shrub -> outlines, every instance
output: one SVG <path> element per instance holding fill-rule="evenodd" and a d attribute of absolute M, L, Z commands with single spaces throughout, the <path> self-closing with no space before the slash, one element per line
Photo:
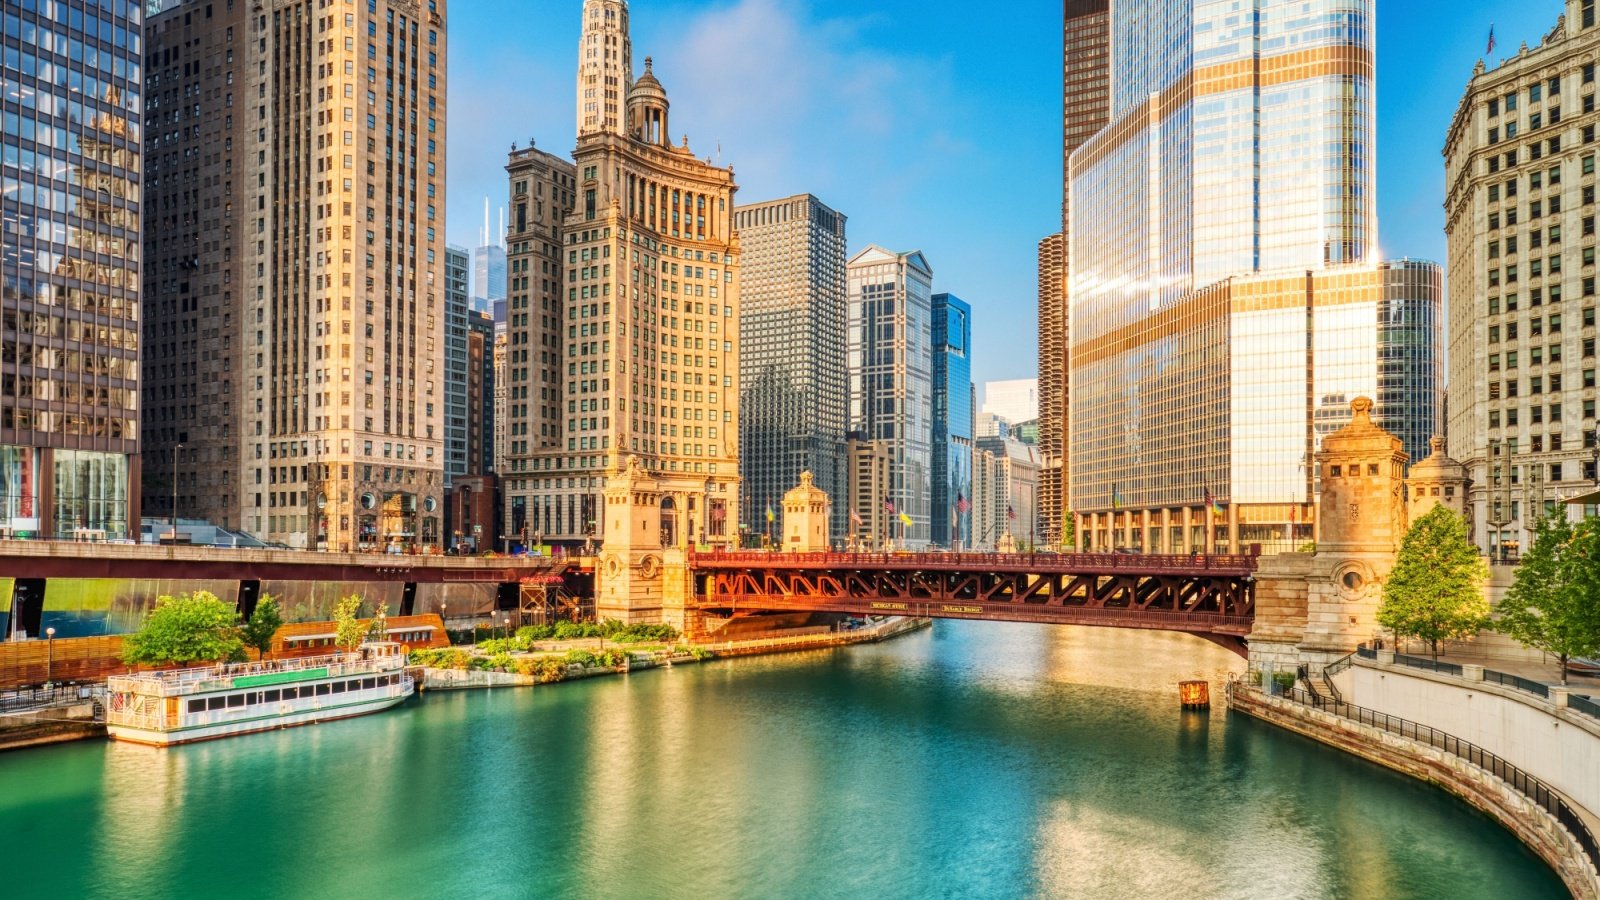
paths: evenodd
<path fill-rule="evenodd" d="M 473 658 L 471 654 L 463 650 L 452 648 L 440 648 L 436 649 L 423 649 L 412 651 L 409 658 L 412 664 L 433 668 L 465 670 L 470 667 Z"/>
<path fill-rule="evenodd" d="M 566 678 L 568 670 L 565 662 L 559 659 L 547 657 L 536 659 L 521 659 L 514 661 L 515 670 L 518 674 L 534 677 L 537 683 L 550 683 L 562 681 Z"/>
<path fill-rule="evenodd" d="M 1272 676 L 1272 680 L 1282 694 L 1292 690 L 1297 680 L 1297 673 L 1289 672 L 1275 671 Z"/>

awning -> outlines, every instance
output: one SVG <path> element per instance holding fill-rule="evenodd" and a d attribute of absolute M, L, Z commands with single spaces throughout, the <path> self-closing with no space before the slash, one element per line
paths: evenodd
<path fill-rule="evenodd" d="M 1568 498 L 1564 502 L 1569 505 L 1579 505 L 1600 504 L 1600 489 L 1596 489 Z"/>
<path fill-rule="evenodd" d="M 334 633 L 327 633 L 325 634 L 297 635 L 289 636 L 285 637 L 285 643 L 301 642 L 336 638 L 338 636 Z"/>

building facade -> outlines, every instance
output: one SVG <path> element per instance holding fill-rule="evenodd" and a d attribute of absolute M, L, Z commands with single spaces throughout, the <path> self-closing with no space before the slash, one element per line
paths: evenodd
<path fill-rule="evenodd" d="M 1039 476 L 1041 469 L 1036 448 L 1011 438 L 992 437 L 978 439 L 974 455 L 972 524 L 975 550 L 1031 550 L 1040 539 L 1038 514 Z"/>
<path fill-rule="evenodd" d="M 847 312 L 848 435 L 853 439 L 876 443 L 889 457 L 888 485 L 880 497 L 851 496 L 850 506 L 858 511 L 875 503 L 890 512 L 891 539 L 898 545 L 920 549 L 930 543 L 933 482 L 933 327 L 932 270 L 921 251 L 896 253 L 871 244 L 852 257 L 847 265 Z M 852 479 L 852 490 L 861 483 Z"/>
<path fill-rule="evenodd" d="M 1168 552 L 1290 550 L 1309 535 L 1317 481 L 1312 459 L 1323 437 L 1347 423 L 1354 396 L 1378 398 L 1374 418 L 1420 456 L 1439 425 L 1440 270 L 1430 262 L 1377 262 L 1374 165 L 1374 21 L 1371 1 L 1315 0 L 1302 15 L 1238 17 L 1222 6 L 1170 2 L 1112 7 L 1111 122 L 1069 156 L 1068 242 L 1070 502 L 1080 546 Z M 1283 154 L 1273 148 L 1303 144 L 1316 152 Z"/>
<path fill-rule="evenodd" d="M 1554 29 L 1534 48 L 1525 48 L 1491 68 L 1479 61 L 1445 138 L 1446 212 L 1451 295 L 1448 454 L 1465 465 L 1469 476 L 1468 509 L 1476 543 L 1487 553 L 1507 558 L 1530 546 L 1535 520 L 1563 509 L 1566 497 L 1595 488 L 1597 449 L 1595 211 L 1597 142 L 1596 65 L 1600 63 L 1600 36 L 1593 2 L 1570 1 Z"/>
<path fill-rule="evenodd" d="M 891 547 L 901 524 L 882 499 L 891 496 L 891 476 L 892 456 L 888 442 L 869 439 L 861 435 L 852 435 L 847 441 L 848 479 L 848 503 L 846 547 L 862 551 L 875 551 Z"/>
<path fill-rule="evenodd" d="M 1068 429 L 1070 367 L 1068 361 L 1070 346 L 1066 229 L 1070 227 L 1071 191 L 1069 160 L 1074 151 L 1103 128 L 1109 120 L 1110 82 L 1110 0 L 1063 0 L 1063 153 L 1062 232 L 1044 238 L 1038 246 L 1039 372 L 1041 534 L 1049 543 L 1063 543 L 1071 516 L 1066 487 L 1069 478 Z"/>
<path fill-rule="evenodd" d="M 463 248 L 447 245 L 445 253 L 445 323 L 444 390 L 445 486 L 450 487 L 456 478 L 468 474 L 467 452 L 468 394 L 468 327 L 470 254 Z"/>
<path fill-rule="evenodd" d="M 467 399 L 466 458 L 469 474 L 480 475 L 493 472 L 495 371 L 494 360 L 495 326 L 492 316 L 474 309 L 467 315 Z"/>
<path fill-rule="evenodd" d="M 971 545 L 972 456 L 976 419 L 971 367 L 972 312 L 970 304 L 951 293 L 932 294 L 932 385 L 930 539 L 935 546 L 960 549 Z"/>
<path fill-rule="evenodd" d="M 585 0 L 580 44 L 576 202 L 563 227 L 564 303 L 557 316 L 560 383 L 554 405 L 553 446 L 535 451 L 529 461 L 530 527 L 549 541 L 572 545 L 594 539 L 620 546 L 617 565 L 639 565 L 637 534 L 608 535 L 600 504 L 609 479 L 626 472 L 651 484 L 649 491 L 625 492 L 630 504 L 648 496 L 660 525 L 650 546 L 727 545 L 738 539 L 739 247 L 732 226 L 733 172 L 696 157 L 686 144 L 672 144 L 667 94 L 646 57 L 643 73 L 633 79 L 626 6 L 622 0 Z"/>
<path fill-rule="evenodd" d="M 147 142 L 154 163 L 146 203 L 193 234 L 189 241 L 152 237 L 145 254 L 154 290 L 171 298 L 147 305 L 147 333 L 182 335 L 201 318 L 205 336 L 194 362 L 153 353 L 146 364 L 154 397 L 174 393 L 182 421 L 149 423 L 146 454 L 152 461 L 169 459 L 187 421 L 217 440 L 181 471 L 195 472 L 194 515 L 296 547 L 352 549 L 441 544 L 444 442 L 446 2 L 442 0 L 376 0 L 332 13 L 290 0 L 254 4 L 167 0 L 147 24 L 146 99 L 163 111 Z"/>
<path fill-rule="evenodd" d="M 830 508 L 832 534 L 846 533 L 846 350 L 841 338 L 846 325 L 846 217 L 807 194 L 735 208 L 733 221 L 741 245 L 740 468 L 744 510 L 754 512 L 773 506 L 781 520 L 782 498 L 810 470 L 817 488 L 838 499 Z"/>
<path fill-rule="evenodd" d="M 983 386 L 983 399 L 980 412 L 995 414 L 1013 424 L 1034 420 L 1040 417 L 1039 394 L 1039 379 L 1017 379 L 985 382 Z"/>
<path fill-rule="evenodd" d="M 144 166 L 141 142 L 152 134 L 143 104 L 142 8 L 140 3 L 67 1 L 50 4 L 7 4 L 5 53 L 0 58 L 0 132 L 4 149 L 0 162 L 0 287 L 4 373 L 0 378 L 0 523 L 8 536 L 136 538 L 139 531 L 141 247 Z"/>

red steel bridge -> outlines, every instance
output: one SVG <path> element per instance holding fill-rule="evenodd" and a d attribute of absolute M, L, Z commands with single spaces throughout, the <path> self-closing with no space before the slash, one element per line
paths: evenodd
<path fill-rule="evenodd" d="M 1257 559 L 1254 555 L 1020 554 L 982 553 L 799 553 L 748 551 L 697 552 L 690 560 L 697 607 L 706 614 L 730 616 L 766 611 L 811 611 L 1103 626 L 1189 632 L 1243 654 L 1254 619 L 1254 575 Z"/>

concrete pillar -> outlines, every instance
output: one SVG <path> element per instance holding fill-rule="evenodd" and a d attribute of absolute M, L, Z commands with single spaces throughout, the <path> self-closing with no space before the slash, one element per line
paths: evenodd
<path fill-rule="evenodd" d="M 1073 512 L 1074 526 L 1074 551 L 1082 553 L 1084 548 L 1085 534 L 1086 525 L 1085 517 L 1081 514 Z"/>
<path fill-rule="evenodd" d="M 1228 525 L 1228 542 L 1229 552 L 1233 554 L 1240 554 L 1244 552 L 1240 544 L 1239 522 L 1238 515 L 1238 504 L 1230 502 L 1227 511 Z"/>
<path fill-rule="evenodd" d="M 1210 506 L 1202 507 L 1202 521 L 1204 528 L 1204 553 L 1210 555 L 1216 552 L 1215 538 L 1216 534 L 1216 526 L 1214 510 Z"/>
<path fill-rule="evenodd" d="M 1143 544 L 1142 548 L 1145 553 L 1154 553 L 1157 549 L 1152 541 L 1151 511 L 1147 509 L 1140 511 L 1142 538 Z"/>

